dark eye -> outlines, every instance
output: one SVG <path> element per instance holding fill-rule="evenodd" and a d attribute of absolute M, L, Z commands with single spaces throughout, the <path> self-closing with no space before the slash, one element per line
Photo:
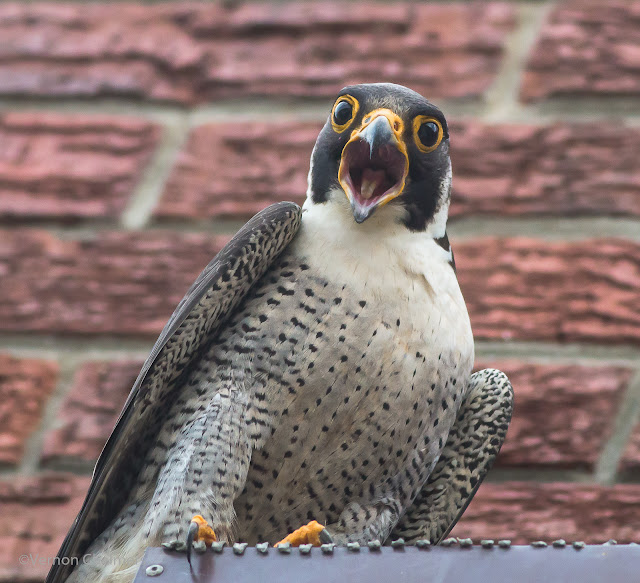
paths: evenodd
<path fill-rule="evenodd" d="M 334 131 L 338 133 L 345 131 L 357 114 L 359 107 L 358 101 L 353 97 L 349 95 L 342 95 L 334 105 L 331 117 L 331 121 Z"/>
<path fill-rule="evenodd" d="M 414 136 L 416 144 L 421 151 L 426 152 L 433 151 L 440 143 L 443 137 L 443 128 L 439 121 L 434 118 L 423 116 L 418 116 L 414 121 Z"/>
<path fill-rule="evenodd" d="M 353 108 L 352 104 L 347 101 L 340 101 L 336 106 L 333 113 L 333 117 L 334 123 L 338 126 L 342 126 L 346 124 L 351 120 L 353 112 Z"/>
<path fill-rule="evenodd" d="M 437 143 L 439 135 L 439 129 L 435 122 L 427 122 L 423 123 L 418 131 L 418 137 L 420 141 L 424 146 L 428 148 L 433 147 Z"/>

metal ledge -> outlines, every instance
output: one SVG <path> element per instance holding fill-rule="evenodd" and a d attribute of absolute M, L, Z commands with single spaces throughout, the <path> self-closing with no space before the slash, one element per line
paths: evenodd
<path fill-rule="evenodd" d="M 545 546 L 543 542 L 528 546 L 489 545 L 479 546 L 419 547 L 399 545 L 374 549 L 367 547 L 349 549 L 345 547 L 302 549 L 292 548 L 286 553 L 272 547 L 259 549 L 242 545 L 192 554 L 192 570 L 184 553 L 157 548 L 148 548 L 134 583 L 286 583 L 290 582 L 301 583 L 386 583 L 400 581 L 404 583 L 480 583 L 487 580 L 493 583 L 575 583 L 627 583 L 640 580 L 640 545 Z"/>

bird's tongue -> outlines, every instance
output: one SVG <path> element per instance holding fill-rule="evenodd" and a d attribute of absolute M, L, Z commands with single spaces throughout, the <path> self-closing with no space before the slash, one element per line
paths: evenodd
<path fill-rule="evenodd" d="M 360 194 L 363 199 L 368 200 L 373 197 L 377 187 L 382 184 L 385 179 L 386 174 L 384 170 L 376 170 L 369 168 L 363 170 L 361 183 Z"/>

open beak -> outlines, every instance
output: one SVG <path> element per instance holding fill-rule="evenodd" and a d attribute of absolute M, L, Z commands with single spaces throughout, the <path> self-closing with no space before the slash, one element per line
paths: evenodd
<path fill-rule="evenodd" d="M 406 147 L 402 138 L 403 121 L 389 109 L 379 109 L 365 116 L 361 127 L 353 132 L 342 153 L 338 175 L 338 179 L 350 202 L 355 221 L 362 224 L 378 207 L 383 206 L 401 194 L 404 188 L 408 170 L 408 156 Z"/>

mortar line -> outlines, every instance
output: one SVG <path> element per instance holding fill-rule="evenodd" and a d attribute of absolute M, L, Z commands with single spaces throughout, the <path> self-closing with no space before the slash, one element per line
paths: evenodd
<path fill-rule="evenodd" d="M 519 111 L 521 107 L 519 99 L 519 93 L 522 77 L 526 69 L 527 60 L 552 7 L 555 2 L 546 2 L 542 4 L 520 4 L 516 6 L 517 21 L 513 31 L 507 36 L 500 69 L 486 95 L 487 107 L 482 119 L 486 121 L 503 121 Z"/>
<path fill-rule="evenodd" d="M 576 342 L 563 344 L 538 341 L 523 341 L 513 340 L 509 341 L 475 340 L 475 347 L 476 360 L 490 361 L 509 360 L 521 360 L 529 362 L 544 364 L 576 364 L 588 366 L 613 365 L 637 369 L 640 365 L 640 347 L 626 345 L 610 346 L 589 344 Z"/>
<path fill-rule="evenodd" d="M 513 468 L 500 466 L 494 467 L 488 473 L 484 483 L 499 484 L 507 482 L 546 483 L 594 483 L 593 475 L 590 472 L 582 470 L 571 470 L 546 467 L 532 467 Z"/>
<path fill-rule="evenodd" d="M 518 216 L 496 217 L 477 215 L 450 218 L 448 232 L 455 248 L 455 243 L 485 237 L 526 237 L 543 241 L 585 241 L 605 238 L 624 239 L 632 241 L 640 241 L 640 217 L 558 217 Z M 233 235 L 244 225 L 247 219 L 212 219 L 192 220 L 187 218 L 159 219 L 149 217 L 149 220 L 138 228 L 128 227 L 141 232 L 158 232 L 169 231 L 177 233 L 200 233 L 210 235 Z M 102 232 L 112 232 L 118 230 L 118 223 L 86 223 L 70 226 L 48 221 L 35 224 L 0 224 L 0 231 L 14 231 L 26 229 L 46 230 L 53 235 L 64 240 L 91 240 Z"/>
<path fill-rule="evenodd" d="M 602 238 L 628 239 L 634 241 L 640 241 L 640 217 L 555 217 L 521 216 L 491 217 L 480 215 L 470 215 L 449 220 L 447 228 L 451 241 L 461 241 L 483 237 L 528 237 L 548 241 L 583 241 Z M 169 230 L 176 232 L 232 235 L 244 224 L 246 220 L 230 220 L 216 219 L 196 221 L 176 218 L 167 220 L 163 219 L 153 222 L 146 227 L 147 230 Z"/>
<path fill-rule="evenodd" d="M 28 358 L 61 359 L 68 355 L 74 356 L 83 361 L 106 360 L 144 359 L 150 352 L 155 339 L 144 340 L 121 338 L 107 338 L 98 336 L 90 338 L 81 337 L 75 338 L 60 338 L 50 335 L 43 334 L 29 335 L 2 333 L 0 337 L 0 352 L 8 353 L 17 357 Z"/>
<path fill-rule="evenodd" d="M 597 462 L 595 470 L 595 478 L 597 482 L 608 485 L 615 483 L 618 471 L 618 466 L 631 435 L 640 416 L 640 371 L 636 371 L 632 378 L 622 399 L 615 420 L 611 436 L 604 446 Z"/>
<path fill-rule="evenodd" d="M 587 216 L 566 218 L 562 217 L 488 217 L 472 215 L 449 221 L 447 230 L 455 250 L 455 242 L 484 237 L 527 237 L 547 241 L 584 241 L 603 238 L 625 239 L 633 241 L 640 241 L 640 217 L 591 217 Z"/>
<path fill-rule="evenodd" d="M 26 441 L 21 461 L 17 469 L 18 474 L 24 476 L 34 476 L 40 469 L 40 460 L 43 450 L 45 438 L 50 429 L 54 428 L 59 410 L 62 403 L 72 387 L 74 376 L 79 365 L 78 359 L 71 356 L 66 356 L 57 360 L 59 368 L 59 374 L 55 389 L 44 405 L 42 414 L 37 427 L 31 434 Z"/>
<path fill-rule="evenodd" d="M 297 120 L 324 122 L 330 110 L 331 96 L 324 98 L 301 98 L 279 99 L 274 97 L 258 98 L 241 97 L 234 100 L 224 99 L 194 106 L 192 110 L 188 104 L 136 101 L 126 98 L 118 99 L 64 98 L 53 100 L 30 98 L 0 98 L 0 113 L 23 112 L 53 113 L 75 115 L 100 115 L 141 118 L 160 124 L 173 124 L 189 115 L 191 127 L 208 123 Z M 539 103 L 519 103 L 516 90 L 512 89 L 512 94 L 498 95 L 505 81 L 500 79 L 508 74 L 500 70 L 484 98 L 442 98 L 434 100 L 450 120 L 473 118 L 486 122 L 513 123 L 525 123 L 533 125 L 543 125 L 559 121 L 580 123 L 590 121 L 621 120 L 632 128 L 640 125 L 640 101 L 636 98 L 629 98 L 610 96 L 586 96 L 569 99 L 551 97 Z M 546 2 L 533 7 L 543 9 L 547 6 Z"/>
<path fill-rule="evenodd" d="M 189 131 L 188 116 L 184 115 L 172 123 L 165 123 L 161 140 L 140 181 L 129 199 L 121 217 L 121 224 L 126 229 L 139 229 L 148 223 L 163 193 L 166 182 L 173 168 L 178 155 L 187 139 Z"/>
<path fill-rule="evenodd" d="M 142 118 L 162 124 L 174 121 L 184 116 L 188 109 L 188 105 L 175 104 L 158 102 L 138 101 L 126 98 L 115 99 L 83 97 L 73 98 L 63 97 L 54 99 L 34 98 L 26 96 L 21 98 L 15 97 L 0 97 L 0 113 L 17 112 L 56 113 L 61 114 L 130 117 Z"/>
<path fill-rule="evenodd" d="M 609 346 L 601 344 L 574 343 L 562 344 L 546 341 L 525 341 L 513 340 L 507 341 L 476 339 L 475 344 L 476 360 L 519 360 L 535 363 L 578 364 L 586 366 L 614 365 L 640 370 L 640 346 L 626 345 Z M 53 335 L 39 334 L 28 335 L 24 334 L 0 333 L 0 352 L 11 354 L 19 358 L 39 358 L 56 360 L 71 356 L 79 362 L 121 360 L 144 360 L 148 355 L 156 338 L 146 340 L 95 336 L 97 337 L 59 338 Z"/>

